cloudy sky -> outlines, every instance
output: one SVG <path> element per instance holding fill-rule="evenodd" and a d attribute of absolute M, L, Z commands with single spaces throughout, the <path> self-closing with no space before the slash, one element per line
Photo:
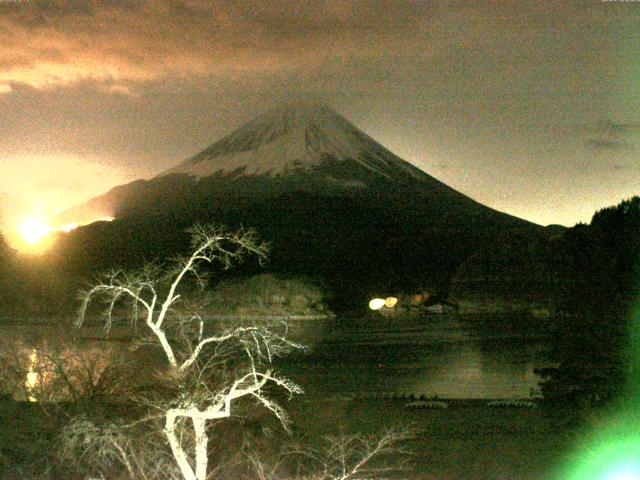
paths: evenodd
<path fill-rule="evenodd" d="M 0 201 L 5 229 L 23 215 L 48 215 L 128 181 L 151 176 L 181 161 L 283 99 L 311 97 L 329 104 L 392 151 L 451 186 L 489 206 L 542 224 L 587 222 L 595 210 L 640 193 L 640 1 L 485 1 L 481 2 L 382 0 L 102 0 L 0 0 Z"/>

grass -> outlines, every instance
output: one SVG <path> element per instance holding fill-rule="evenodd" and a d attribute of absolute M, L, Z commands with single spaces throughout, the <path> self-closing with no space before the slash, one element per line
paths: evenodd
<path fill-rule="evenodd" d="M 493 407 L 482 401 L 448 401 L 448 408 L 405 408 L 408 401 L 351 399 L 335 397 L 324 401 L 304 399 L 293 410 L 298 427 L 307 431 L 311 437 L 333 433 L 339 428 L 349 433 L 361 431 L 369 432 L 380 431 L 394 425 L 413 425 L 420 433 L 410 444 L 415 454 L 412 471 L 407 474 L 408 478 L 442 480 L 549 480 L 571 450 L 574 434 L 568 429 L 560 428 L 553 416 L 548 415 L 543 408 Z"/>
<path fill-rule="evenodd" d="M 448 401 L 448 408 L 405 408 L 409 401 L 386 399 L 354 399 L 342 396 L 315 397 L 304 395 L 285 404 L 292 417 L 295 436 L 305 438 L 311 446 L 325 436 L 354 433 L 370 434 L 400 425 L 413 426 L 419 434 L 408 444 L 413 453 L 412 468 L 402 476 L 411 479 L 448 480 L 552 480 L 552 474 L 568 458 L 575 436 L 570 429 L 561 426 L 542 408 L 524 408 L 516 406 L 492 407 L 481 401 Z M 50 448 L 58 421 L 38 413 L 36 406 L 26 403 L 0 402 L 0 479 L 21 478 L 40 479 L 33 473 L 43 468 L 37 462 L 53 461 L 43 449 Z M 236 430 L 250 428 L 251 422 L 234 423 Z M 259 443 L 273 442 L 258 429 Z M 277 424 L 269 422 L 273 430 L 279 430 Z M 283 433 L 275 436 L 286 440 Z"/>
<path fill-rule="evenodd" d="M 38 473 L 46 469 L 45 465 L 48 461 L 48 451 L 54 443 L 60 423 L 59 419 L 43 415 L 41 410 L 28 403 L 0 400 L 0 478 L 4 479 L 37 478 Z"/>

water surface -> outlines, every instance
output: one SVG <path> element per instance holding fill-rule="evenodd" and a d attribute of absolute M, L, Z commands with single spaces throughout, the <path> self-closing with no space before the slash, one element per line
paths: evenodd
<path fill-rule="evenodd" d="M 418 321 L 368 323 L 358 322 L 358 326 L 329 329 L 313 347 L 309 355 L 281 362 L 285 371 L 310 389 L 335 393 L 364 394 L 392 394 L 447 398 L 502 399 L 516 399 L 527 398 L 538 389 L 539 378 L 534 372 L 535 368 L 553 365 L 549 355 L 548 329 L 531 325 L 532 319 L 523 316 L 497 319 L 486 315 L 467 316 L 429 315 Z"/>
<path fill-rule="evenodd" d="M 552 365 L 549 353 L 548 324 L 523 316 L 477 315 L 473 316 L 427 315 L 422 318 L 395 319 L 391 321 L 374 317 L 353 321 L 338 319 L 330 323 L 313 321 L 293 325 L 293 329 L 311 339 L 309 352 L 278 360 L 278 365 L 284 373 L 304 386 L 305 390 L 326 393 L 393 395 L 410 395 L 441 398 L 506 399 L 528 398 L 538 387 L 539 379 L 533 369 Z M 16 349 L 28 352 L 65 332 L 62 328 L 49 325 L 34 325 L 0 324 L 0 350 Z M 126 343 L 131 331 L 115 331 L 109 340 L 99 327 L 84 327 L 78 333 L 83 338 L 80 344 L 91 350 Z"/>

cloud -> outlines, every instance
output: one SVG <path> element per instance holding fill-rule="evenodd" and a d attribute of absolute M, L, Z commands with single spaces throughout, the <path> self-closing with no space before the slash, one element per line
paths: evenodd
<path fill-rule="evenodd" d="M 587 137 L 584 141 L 584 145 L 586 149 L 597 152 L 622 152 L 635 150 L 635 140 L 640 130 L 640 125 L 633 123 L 626 123 L 618 122 L 607 119 L 605 120 L 599 120 L 587 125 L 581 127 L 579 131 Z"/>
<path fill-rule="evenodd" d="M 475 2 L 428 2 L 416 0 L 221 0 L 32 0 L 0 3 L 0 94 L 10 94 L 20 84 L 41 90 L 69 86 L 84 82 L 97 82 L 103 90 L 118 95 L 136 95 L 146 83 L 169 80 L 185 83 L 203 78 L 209 80 L 226 79 L 255 80 L 256 73 L 264 77 L 288 76 L 283 84 L 315 83 L 325 75 L 327 84 L 335 86 L 335 76 L 352 80 L 362 89 L 415 80 L 410 88 L 423 92 L 427 76 L 433 90 L 451 87 L 452 95 L 485 98 L 488 91 L 500 92 L 500 98 L 509 98 L 508 92 L 524 82 L 528 86 L 564 77 L 563 67 L 573 76 L 573 64 L 603 66 L 602 51 L 616 46 L 601 44 L 614 17 L 637 16 L 612 8 L 579 8 L 572 2 L 521 2 L 517 1 Z M 570 87 L 553 84 L 548 91 Z M 552 72 L 540 67 L 549 64 Z M 569 27 L 564 19 L 573 18 Z M 549 31 L 564 39 L 559 41 Z"/>
<path fill-rule="evenodd" d="M 628 150 L 631 146 L 628 142 L 624 141 L 591 138 L 585 142 L 585 148 L 596 151 L 617 151 Z"/>
<path fill-rule="evenodd" d="M 305 0 L 286 2 L 199 0 L 126 0 L 115 2 L 92 0 L 34 0 L 27 2 L 0 2 L 0 71 L 0 93 L 10 93 L 12 84 L 21 84 L 40 89 L 67 85 L 86 80 L 105 82 L 115 93 L 130 93 L 131 84 L 169 77 L 181 78 L 244 71 L 265 71 L 289 68 L 293 65 L 317 65 L 332 59 L 348 59 L 354 56 L 376 56 L 383 44 L 385 50 L 406 53 L 408 41 L 414 45 L 430 15 L 428 6 L 406 0 L 357 0 L 352 2 Z"/>
<path fill-rule="evenodd" d="M 595 122 L 593 126 L 593 131 L 605 136 L 614 137 L 625 136 L 637 133 L 640 129 L 640 125 L 633 123 L 624 123 L 616 122 L 609 119 Z"/>

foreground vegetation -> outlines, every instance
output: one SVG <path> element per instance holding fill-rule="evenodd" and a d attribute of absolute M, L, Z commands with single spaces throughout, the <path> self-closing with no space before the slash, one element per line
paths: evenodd
<path fill-rule="evenodd" d="M 410 457 L 399 451 L 384 458 L 386 465 L 405 466 L 402 472 L 389 473 L 390 477 L 416 479 L 480 480 L 489 479 L 540 480 L 553 479 L 558 467 L 567 461 L 578 431 L 562 425 L 561 418 L 541 408 L 491 407 L 484 402 L 462 402 L 450 404 L 446 409 L 430 408 L 408 409 L 404 400 L 358 400 L 333 396 L 311 398 L 304 395 L 286 404 L 292 419 L 292 434 L 286 434 L 264 416 L 252 415 L 235 419 L 215 439 L 225 437 L 228 443 L 215 446 L 225 451 L 216 454 L 228 460 L 216 472 L 215 478 L 239 478 L 254 479 L 267 478 L 279 459 L 278 478 L 304 478 L 304 471 L 311 478 L 321 478 L 319 465 L 301 462 L 302 457 L 280 456 L 280 447 L 285 446 L 289 453 L 303 446 L 316 452 L 326 450 L 328 441 L 357 437 L 366 440 L 376 432 L 386 432 L 398 425 L 414 424 L 420 427 L 413 437 L 399 444 L 412 452 Z M 60 478 L 78 479 L 84 478 L 73 465 L 64 462 L 52 449 L 56 438 L 51 418 L 41 414 L 37 405 L 0 402 L 0 417 L 4 419 L 6 427 L 0 434 L 0 443 L 5 462 L 0 469 L 1 478 L 55 479 Z M 256 473 L 253 462 L 259 460 L 266 474 L 264 478 Z"/>
<path fill-rule="evenodd" d="M 204 315 L 253 316 L 310 316 L 331 315 L 324 302 L 322 289 L 304 277 L 279 277 L 273 274 L 260 274 L 244 278 L 238 278 L 230 280 L 224 280 L 203 294 L 201 302 L 201 308 Z"/>
<path fill-rule="evenodd" d="M 157 358 L 146 362 L 139 358 L 121 362 L 98 354 L 92 361 L 67 345 L 57 352 L 32 353 L 26 358 L 4 359 L 10 369 L 1 378 L 4 391 L 20 396 L 27 404 L 8 403 L 24 414 L 49 443 L 42 455 L 31 456 L 33 470 L 27 475 L 56 478 L 77 475 L 95 478 L 137 478 L 205 480 L 214 474 L 222 478 L 240 478 L 248 469 L 247 478 L 278 475 L 344 480 L 390 474 L 400 467 L 386 462 L 388 456 L 405 453 L 400 443 L 411 437 L 410 429 L 389 429 L 377 436 L 345 435 L 324 438 L 322 445 L 307 442 L 284 452 L 285 442 L 263 441 L 272 436 L 275 426 L 261 427 L 270 433 L 251 439 L 237 420 L 262 414 L 288 433 L 290 421 L 282 402 L 303 391 L 301 387 L 274 372 L 273 359 L 304 346 L 291 339 L 286 325 L 249 317 L 249 323 L 237 320 L 206 322 L 198 303 L 184 302 L 185 284 L 205 285 L 213 265 L 227 269 L 251 255 L 264 259 L 269 248 L 250 231 L 230 232 L 222 228 L 196 225 L 192 230 L 191 254 L 160 265 L 151 263 L 132 271 L 116 270 L 106 274 L 81 295 L 82 304 L 76 325 L 80 327 L 90 317 L 94 303 L 105 307 L 97 313 L 108 333 L 119 319 L 125 318 L 141 336 L 136 350 L 146 349 Z M 298 292 L 285 302 L 276 288 L 255 290 L 266 283 L 259 278 L 247 294 L 256 293 L 250 302 L 230 295 L 238 289 L 223 283 L 221 293 L 209 295 L 209 309 L 228 300 L 234 313 L 262 313 L 275 303 L 292 304 L 294 309 L 318 309 L 316 297 L 309 306 L 309 289 Z M 12 460 L 3 452 L 2 462 L 11 469 Z M 40 470 L 33 459 L 40 458 Z"/>

